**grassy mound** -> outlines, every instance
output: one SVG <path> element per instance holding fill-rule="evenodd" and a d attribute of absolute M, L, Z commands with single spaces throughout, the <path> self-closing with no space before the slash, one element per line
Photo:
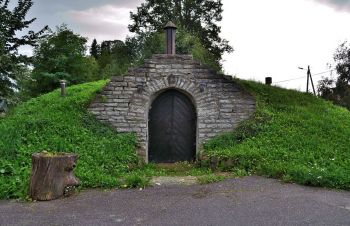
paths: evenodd
<path fill-rule="evenodd" d="M 238 81 L 257 98 L 257 111 L 251 119 L 245 122 L 234 132 L 221 135 L 205 144 L 203 165 L 217 165 L 219 169 L 232 172 L 236 175 L 259 174 L 302 184 L 350 190 L 350 113 L 345 109 L 310 95 L 294 91 L 268 86 L 253 82 Z M 58 90 L 31 100 L 19 106 L 5 118 L 0 119 L 0 199 L 11 198 L 25 198 L 28 190 L 32 153 L 44 151 L 57 152 L 73 152 L 79 154 L 80 158 L 75 173 L 82 182 L 82 187 L 132 187 L 145 186 L 152 175 L 197 175 L 202 183 L 220 180 L 210 169 L 194 167 L 185 163 L 178 164 L 178 169 L 164 169 L 151 164 L 137 168 L 138 159 L 135 150 L 135 137 L 131 134 L 118 134 L 107 126 L 102 124 L 86 111 L 88 105 L 98 91 L 105 85 L 106 80 L 69 87 L 67 91 L 67 97 L 61 98 Z"/>
<path fill-rule="evenodd" d="M 19 106 L 8 116 L 0 121 L 0 199 L 9 198 L 25 198 L 28 190 L 31 161 L 31 154 L 35 152 L 48 151 L 60 152 L 61 151 L 78 153 L 80 157 L 75 175 L 82 180 L 82 187 L 106 187 L 119 186 L 121 182 L 116 179 L 129 171 L 129 166 L 138 162 L 135 152 L 135 137 L 130 134 L 117 134 L 108 127 L 102 124 L 86 111 L 87 106 L 96 93 L 105 85 L 106 81 L 99 82 L 89 83 L 68 88 L 66 97 L 61 98 L 58 90 L 31 100 Z"/>
<path fill-rule="evenodd" d="M 238 81 L 257 98 L 257 110 L 252 119 L 245 122 L 234 132 L 219 136 L 209 142 L 205 146 L 205 154 L 209 160 L 223 170 L 244 170 L 248 172 L 275 178 L 281 178 L 286 181 L 315 186 L 322 186 L 350 190 L 350 112 L 344 108 L 339 107 L 323 100 L 307 94 L 275 87 L 270 87 L 254 82 Z"/>

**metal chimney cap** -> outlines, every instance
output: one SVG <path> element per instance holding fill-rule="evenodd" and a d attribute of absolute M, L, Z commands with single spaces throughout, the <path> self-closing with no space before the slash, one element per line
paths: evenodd
<path fill-rule="evenodd" d="M 165 25 L 164 29 L 172 28 L 177 29 L 176 25 L 171 21 L 170 21 Z"/>

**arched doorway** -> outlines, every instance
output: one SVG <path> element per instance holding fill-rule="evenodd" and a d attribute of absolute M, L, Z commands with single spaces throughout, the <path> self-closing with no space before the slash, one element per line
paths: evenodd
<path fill-rule="evenodd" d="M 174 89 L 170 89 L 160 94 L 152 103 L 149 113 L 149 161 L 159 163 L 166 163 L 182 161 L 192 161 L 195 159 L 196 147 L 196 112 L 191 100 L 184 94 Z"/>

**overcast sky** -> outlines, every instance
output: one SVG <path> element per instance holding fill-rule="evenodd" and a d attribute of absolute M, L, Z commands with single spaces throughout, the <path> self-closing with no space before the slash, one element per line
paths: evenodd
<path fill-rule="evenodd" d="M 235 49 L 233 53 L 224 55 L 224 70 L 226 74 L 234 75 L 240 78 L 264 81 L 265 76 L 271 76 L 275 82 L 296 78 L 304 76 L 306 72 L 297 68 L 310 66 L 313 74 L 329 70 L 326 63 L 332 63 L 333 54 L 338 45 L 344 41 L 350 39 L 350 0 L 223 0 L 223 20 L 220 24 L 222 28 L 222 37 L 226 38 Z M 76 32 L 81 34 L 91 40 L 95 37 L 98 41 L 114 39 L 124 39 L 128 33 L 127 25 L 130 23 L 129 12 L 134 10 L 141 4 L 142 0 L 34 0 L 34 5 L 30 11 L 30 16 L 38 18 L 32 28 L 38 29 L 47 24 L 53 28 L 58 25 L 65 23 Z M 306 78 L 286 82 L 278 83 L 278 85 L 289 88 L 304 90 L 306 82 Z M 322 76 L 321 75 L 313 77 L 316 81 Z"/>

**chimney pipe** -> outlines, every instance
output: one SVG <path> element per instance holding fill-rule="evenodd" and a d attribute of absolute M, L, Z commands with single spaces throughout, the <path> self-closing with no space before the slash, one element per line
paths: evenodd
<path fill-rule="evenodd" d="M 164 28 L 166 36 L 166 41 L 165 54 L 169 54 L 174 55 L 175 53 L 175 35 L 177 27 L 176 26 L 173 22 L 169 21 Z"/>

